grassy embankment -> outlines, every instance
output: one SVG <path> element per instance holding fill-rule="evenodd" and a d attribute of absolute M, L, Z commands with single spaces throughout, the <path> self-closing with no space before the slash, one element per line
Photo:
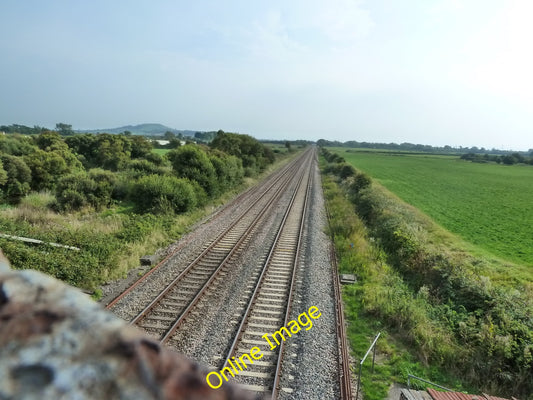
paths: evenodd
<path fill-rule="evenodd" d="M 58 213 L 51 210 L 49 206 L 54 202 L 54 196 L 46 192 L 28 194 L 17 206 L 2 205 L 0 209 L 0 231 L 15 235 L 39 239 L 44 241 L 79 247 L 81 252 L 44 245 L 34 246 L 11 240 L 0 239 L 0 245 L 15 268 L 31 268 L 40 270 L 81 288 L 92 290 L 105 281 L 125 276 L 128 270 L 137 266 L 139 258 L 180 238 L 189 228 L 240 192 L 255 183 L 291 159 L 291 155 L 279 155 L 275 164 L 271 165 L 259 176 L 254 178 L 246 177 L 241 185 L 210 201 L 207 205 L 181 214 L 171 215 L 135 214 L 133 204 L 122 203 L 99 212 L 91 208 L 69 213 Z"/>
<path fill-rule="evenodd" d="M 349 312 L 351 342 L 357 357 L 362 357 L 376 330 L 384 330 L 386 339 L 379 346 L 382 355 L 375 380 L 369 382 L 369 372 L 363 376 L 363 387 L 368 398 L 383 398 L 390 379 L 405 382 L 406 374 L 411 372 L 460 390 L 455 377 L 459 376 L 466 385 L 495 394 L 531 398 L 532 389 L 531 374 L 533 324 L 531 318 L 533 308 L 531 283 L 506 276 L 498 259 L 480 257 L 461 247 L 461 241 L 437 225 L 417 209 L 406 204 L 380 185 L 371 182 L 370 178 L 330 154 L 330 164 L 324 169 L 333 175 L 325 178 L 324 188 L 332 216 L 332 227 L 339 256 L 341 272 L 354 272 L 360 281 L 344 292 Z"/>

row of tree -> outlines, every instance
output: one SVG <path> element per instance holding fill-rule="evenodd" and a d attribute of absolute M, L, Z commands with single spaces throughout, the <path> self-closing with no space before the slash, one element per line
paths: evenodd
<path fill-rule="evenodd" d="M 350 148 L 377 149 L 415 152 L 423 152 L 443 154 L 464 154 L 468 153 L 479 154 L 507 155 L 516 154 L 520 154 L 523 156 L 533 156 L 533 149 L 530 149 L 526 152 L 517 152 L 501 150 L 493 148 L 489 150 L 483 147 L 479 148 L 475 146 L 471 147 L 453 147 L 448 145 L 442 146 L 435 146 L 419 144 L 415 144 L 406 142 L 400 144 L 394 143 L 384 143 L 366 142 L 350 141 L 342 142 L 319 139 L 316 144 L 321 147 L 345 147 Z"/>
<path fill-rule="evenodd" d="M 512 165 L 515 164 L 526 164 L 533 165 L 533 154 L 529 156 L 525 156 L 521 153 L 515 152 L 515 153 L 503 155 L 485 154 L 468 153 L 461 156 L 461 159 L 481 163 L 494 162 L 500 164 Z"/>
<path fill-rule="evenodd" d="M 15 204 L 31 191 L 48 191 L 54 193 L 56 198 L 54 208 L 59 211 L 72 211 L 87 207 L 101 209 L 115 202 L 126 201 L 133 203 L 137 212 L 167 213 L 187 211 L 239 184 L 245 175 L 250 176 L 262 171 L 268 164 L 274 161 L 274 156 L 270 149 L 249 136 L 219 131 L 210 146 L 191 144 L 179 147 L 169 152 L 163 157 L 153 151 L 151 142 L 142 136 L 99 134 L 85 134 L 62 137 L 57 131 L 46 131 L 36 135 L 9 134 L 0 136 L 0 197 L 2 201 Z"/>

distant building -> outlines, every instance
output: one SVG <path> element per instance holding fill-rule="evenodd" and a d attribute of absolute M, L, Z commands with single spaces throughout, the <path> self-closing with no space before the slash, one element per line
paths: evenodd
<path fill-rule="evenodd" d="M 163 140 L 155 139 L 157 140 L 153 140 L 158 143 L 157 144 L 161 146 L 165 146 L 169 144 L 171 142 L 168 140 Z M 180 140 L 180 146 L 182 146 L 186 144 L 186 142 L 182 140 Z"/>

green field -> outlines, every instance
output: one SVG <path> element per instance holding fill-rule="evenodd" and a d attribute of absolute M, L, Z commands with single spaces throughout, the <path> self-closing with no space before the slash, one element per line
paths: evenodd
<path fill-rule="evenodd" d="M 364 151 L 358 152 L 353 149 L 336 148 L 332 149 L 358 169 L 365 172 L 408 203 L 418 208 L 431 217 L 440 225 L 483 250 L 503 259 L 533 267 L 533 167 L 516 165 L 511 166 L 471 163 L 453 156 L 431 155 L 418 153 L 408 154 L 381 153 Z"/>
<path fill-rule="evenodd" d="M 169 152 L 171 150 L 169 149 L 154 149 L 152 150 L 155 154 L 156 153 L 160 155 L 163 156 Z"/>

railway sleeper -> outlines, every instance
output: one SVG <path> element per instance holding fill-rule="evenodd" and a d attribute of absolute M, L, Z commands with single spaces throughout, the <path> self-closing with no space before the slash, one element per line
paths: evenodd
<path fill-rule="evenodd" d="M 255 315 L 259 314 L 276 315 L 282 315 L 283 313 L 283 311 L 278 311 L 270 310 L 263 308 L 257 308 L 253 311 Z"/>
<path fill-rule="evenodd" d="M 183 282 L 185 283 L 179 285 L 179 289 L 188 289 L 185 291 L 190 292 L 194 292 L 198 290 L 201 286 L 202 285 L 194 285 L 191 283 L 187 283 Z"/>
<path fill-rule="evenodd" d="M 165 300 L 168 300 L 176 302 L 185 302 L 189 300 L 189 297 L 185 296 L 181 296 L 181 293 L 177 293 L 169 296 L 165 296 Z"/>
<path fill-rule="evenodd" d="M 239 375 L 241 376 L 266 379 L 267 378 L 272 378 L 273 374 L 272 372 L 265 372 L 251 371 L 248 369 L 244 369 L 243 371 L 239 371 Z"/>
<path fill-rule="evenodd" d="M 264 346 L 265 343 L 264 340 L 246 339 L 241 339 L 241 343 L 249 345 L 254 345 L 249 347 L 258 346 L 260 346 L 258 345 Z"/>
<path fill-rule="evenodd" d="M 261 322 L 268 321 L 276 324 L 279 323 L 279 319 L 277 318 L 268 317 L 264 317 L 253 315 L 252 314 L 249 318 L 249 320 L 258 320 Z"/>
<path fill-rule="evenodd" d="M 206 281 L 206 276 L 210 276 L 208 275 L 199 276 L 195 275 L 192 274 L 186 277 L 187 284 L 188 283 L 194 283 L 198 282 L 201 283 Z"/>
<path fill-rule="evenodd" d="M 283 304 L 276 304 L 272 304 L 272 302 L 268 300 L 264 300 L 266 301 L 258 301 L 255 305 L 255 309 L 285 309 L 285 305 Z"/>
<path fill-rule="evenodd" d="M 269 269 L 269 273 L 275 275 L 285 276 L 289 275 L 292 268 L 292 263 L 288 264 L 282 264 L 274 262 L 270 265 Z"/>
<path fill-rule="evenodd" d="M 257 305 L 260 306 L 265 306 L 275 308 L 283 308 L 286 303 L 286 296 L 278 297 L 275 298 L 271 297 L 266 297 L 265 298 L 263 294 L 257 297 Z"/>
<path fill-rule="evenodd" d="M 185 304 L 181 303 L 177 303 L 169 301 L 164 300 L 160 302 L 160 305 L 165 307 L 172 308 L 177 308 L 175 307 L 181 308 L 185 306 Z"/>
<path fill-rule="evenodd" d="M 165 326 L 149 324 L 141 324 L 140 327 L 150 333 L 154 333 L 158 335 L 160 335 L 165 332 L 165 330 L 169 327 Z M 152 332 L 155 331 L 157 332 Z"/>
<path fill-rule="evenodd" d="M 275 325 L 270 325 L 258 323 L 256 323 L 251 322 L 247 324 L 248 327 L 266 329 L 270 330 L 274 330 L 278 327 Z"/>
<path fill-rule="evenodd" d="M 246 390 L 254 392 L 265 392 L 269 391 L 269 388 L 265 386 L 262 386 L 254 384 L 240 383 L 240 386 Z"/>
<path fill-rule="evenodd" d="M 176 320 L 176 318 L 160 316 L 152 315 L 150 315 L 145 317 L 145 320 L 165 321 L 169 321 L 172 322 Z"/>
<path fill-rule="evenodd" d="M 274 277 L 266 277 L 264 281 L 264 284 L 273 285 L 275 285 L 279 287 L 287 287 L 287 279 L 285 279 Z"/>
<path fill-rule="evenodd" d="M 263 286 L 262 289 L 263 292 L 262 295 L 267 296 L 272 296 L 281 297 L 285 298 L 288 291 L 289 290 L 285 288 L 281 289 L 277 288 L 272 288 Z"/>
<path fill-rule="evenodd" d="M 278 302 L 285 302 L 287 296 L 280 292 L 271 292 L 267 289 L 263 289 L 262 293 L 257 297 L 258 301 L 270 301 L 275 303 Z"/>

